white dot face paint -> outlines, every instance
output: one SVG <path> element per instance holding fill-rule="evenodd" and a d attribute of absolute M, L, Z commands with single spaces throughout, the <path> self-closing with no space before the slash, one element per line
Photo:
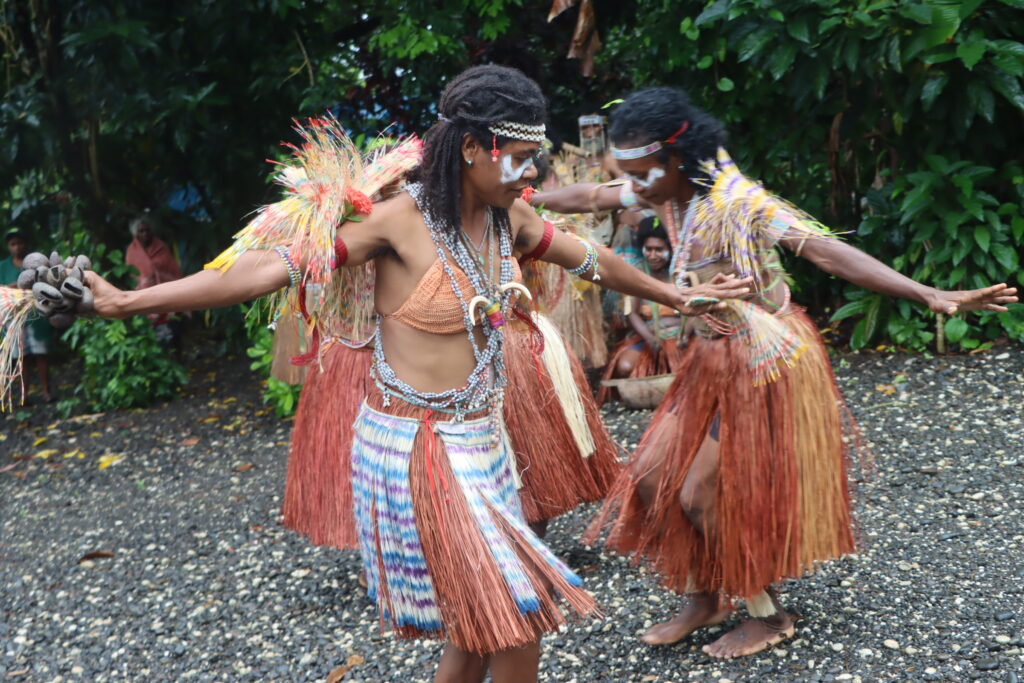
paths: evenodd
<path fill-rule="evenodd" d="M 501 182 L 506 184 L 516 182 L 521 179 L 525 172 L 530 168 L 534 166 L 534 161 L 533 157 L 523 160 L 517 168 L 513 167 L 514 160 L 511 154 L 504 154 L 501 158 Z"/>
<path fill-rule="evenodd" d="M 630 174 L 625 174 L 630 178 L 632 182 L 645 189 L 651 187 L 653 184 L 666 175 L 664 169 L 659 167 L 654 167 L 648 170 L 646 180 Z"/>

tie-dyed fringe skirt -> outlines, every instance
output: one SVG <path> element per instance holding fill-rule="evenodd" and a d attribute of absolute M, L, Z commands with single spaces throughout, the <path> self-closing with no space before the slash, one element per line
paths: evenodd
<path fill-rule="evenodd" d="M 686 348 L 675 380 L 653 417 L 630 464 L 617 481 L 587 535 L 592 539 L 608 527 L 608 547 L 647 561 L 670 589 L 681 593 L 699 591 L 717 593 L 729 601 L 752 596 L 782 578 L 801 576 L 823 561 L 845 555 L 856 549 L 846 466 L 860 440 L 834 379 L 826 350 L 812 322 L 799 310 L 780 317 L 807 346 L 792 368 L 784 368 L 780 379 L 757 387 L 735 338 L 706 339 L 694 335 Z M 708 431 L 718 434 L 719 448 L 712 509 L 713 533 L 702 535 L 681 508 L 680 493 Z M 656 471 L 656 495 L 648 507 L 639 496 L 638 481 Z"/>
<path fill-rule="evenodd" d="M 445 638 L 463 650 L 484 654 L 536 642 L 544 632 L 558 629 L 566 620 L 559 606 L 559 597 L 580 617 L 596 612 L 595 600 L 581 587 L 581 580 L 530 531 L 523 520 L 512 472 L 512 459 L 506 434 L 492 440 L 493 424 L 488 415 L 458 423 L 392 398 L 390 406 L 383 406 L 377 389 L 373 387 L 357 418 L 352 451 L 352 480 L 356 523 L 370 597 L 378 603 L 382 627 L 389 626 L 404 638 Z"/>

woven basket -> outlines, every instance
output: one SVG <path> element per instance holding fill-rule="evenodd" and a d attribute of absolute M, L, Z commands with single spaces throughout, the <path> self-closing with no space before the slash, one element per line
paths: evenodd
<path fill-rule="evenodd" d="M 647 409 L 654 408 L 659 404 L 675 378 L 675 374 L 664 374 L 641 378 L 630 378 L 606 380 L 602 381 L 602 385 L 617 390 L 621 399 L 628 407 L 638 409 Z"/>

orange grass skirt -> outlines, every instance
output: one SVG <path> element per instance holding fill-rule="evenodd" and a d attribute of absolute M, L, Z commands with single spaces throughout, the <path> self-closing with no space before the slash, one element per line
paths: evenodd
<path fill-rule="evenodd" d="M 604 426 L 580 362 L 570 347 L 566 344 L 567 358 L 586 416 L 586 421 L 596 450 L 585 458 L 573 437 L 549 376 L 540 357 L 538 334 L 519 320 L 505 326 L 505 361 L 508 380 L 504 410 L 505 421 L 522 485 L 519 492 L 525 517 L 531 523 L 559 516 L 583 503 L 602 500 L 622 469 L 617 448 Z"/>
<path fill-rule="evenodd" d="M 382 629 L 389 625 L 402 638 L 445 638 L 464 651 L 486 654 L 539 641 L 543 633 L 557 630 L 567 622 L 560 605 L 563 601 L 571 614 L 582 617 L 598 612 L 594 599 L 582 588 L 580 579 L 528 528 L 523 519 L 514 485 L 511 454 L 506 434 L 495 432 L 495 423 L 488 414 L 467 415 L 464 422 L 451 422 L 452 416 L 413 406 L 393 396 L 385 407 L 378 386 L 373 384 L 356 420 L 352 452 L 352 478 L 360 549 L 370 597 L 378 603 Z"/>
<path fill-rule="evenodd" d="M 353 435 L 353 425 L 361 403 L 368 391 L 372 349 L 368 347 L 356 349 L 335 341 L 325 349 L 322 358 L 322 370 L 315 365 L 310 367 L 296 413 L 288 461 L 285 491 L 282 509 L 285 526 L 306 536 L 315 544 L 356 550 L 358 542 L 352 510 L 351 467 L 350 453 Z"/>
<path fill-rule="evenodd" d="M 671 589 L 679 593 L 697 591 L 716 593 L 731 601 L 752 596 L 778 580 L 812 571 L 818 563 L 855 551 L 855 540 L 846 462 L 859 442 L 855 426 L 837 387 L 823 342 L 810 320 L 800 310 L 779 317 L 808 345 L 793 368 L 783 369 L 780 380 L 756 387 L 736 340 L 726 337 L 710 340 L 694 335 L 684 351 L 676 379 L 658 408 L 629 466 L 621 475 L 587 534 L 592 541 L 603 528 L 610 528 L 607 544 L 611 549 L 646 560 Z M 718 530 L 711 536 L 702 536 L 684 513 L 679 500 L 684 481 L 716 415 L 720 416 L 719 449 L 714 510 Z M 637 493 L 640 477 L 660 467 L 657 492 L 649 509 Z"/>

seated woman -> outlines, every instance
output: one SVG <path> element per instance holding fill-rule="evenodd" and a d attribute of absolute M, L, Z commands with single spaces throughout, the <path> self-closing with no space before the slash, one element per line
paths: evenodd
<path fill-rule="evenodd" d="M 674 372 L 681 352 L 677 342 L 681 328 L 680 316 L 677 310 L 652 302 L 633 297 L 628 318 L 633 332 L 616 347 L 602 379 L 621 378 L 639 378 Z M 668 282 L 672 252 L 667 233 L 655 216 L 642 219 L 636 237 L 636 242 L 641 248 L 644 258 L 643 267 L 648 274 L 661 281 Z M 598 396 L 599 402 L 603 404 L 611 396 L 612 388 L 602 386 Z"/>

